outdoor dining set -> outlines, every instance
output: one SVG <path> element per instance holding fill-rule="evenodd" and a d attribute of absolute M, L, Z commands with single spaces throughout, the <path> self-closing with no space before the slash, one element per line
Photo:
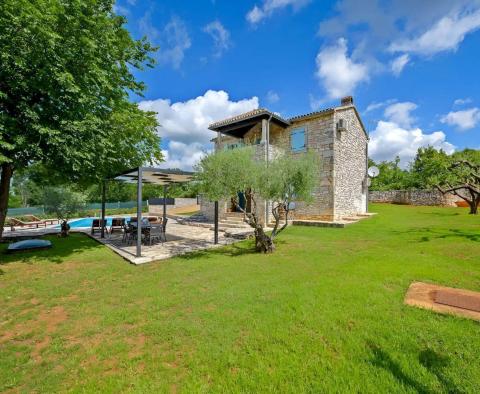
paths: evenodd
<path fill-rule="evenodd" d="M 156 242 L 166 242 L 166 229 L 168 218 L 166 218 L 153 216 L 143 217 L 140 224 L 141 228 L 142 243 L 146 245 L 151 245 Z M 138 231 L 137 217 L 131 217 L 129 218 L 112 218 L 111 224 L 110 226 L 106 225 L 105 230 L 110 237 L 116 231 L 122 232 L 122 243 L 129 245 L 136 242 Z M 93 234 L 97 231 L 101 230 L 102 219 L 93 219 L 92 224 L 91 233 Z"/>

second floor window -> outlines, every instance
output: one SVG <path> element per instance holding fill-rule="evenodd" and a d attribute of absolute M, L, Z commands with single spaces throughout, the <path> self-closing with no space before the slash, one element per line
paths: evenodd
<path fill-rule="evenodd" d="M 291 150 L 295 152 L 296 151 L 302 151 L 306 149 L 306 141 L 305 128 L 298 128 L 291 131 L 291 137 L 290 135 L 291 145 Z"/>

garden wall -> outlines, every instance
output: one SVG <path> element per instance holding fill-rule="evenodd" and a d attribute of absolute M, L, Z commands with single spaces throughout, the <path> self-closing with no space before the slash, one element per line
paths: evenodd
<path fill-rule="evenodd" d="M 457 206 L 456 202 L 461 200 L 459 197 L 449 194 L 445 196 L 437 190 L 394 190 L 390 191 L 369 191 L 369 202 L 388 203 L 428 206 Z"/>

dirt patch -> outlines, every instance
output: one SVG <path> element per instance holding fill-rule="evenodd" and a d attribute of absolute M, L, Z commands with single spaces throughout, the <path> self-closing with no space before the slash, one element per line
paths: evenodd
<path fill-rule="evenodd" d="M 405 297 L 404 302 L 405 304 L 435 311 L 441 313 L 450 314 L 480 321 L 480 312 L 437 302 L 437 296 L 438 292 L 445 293 L 454 294 L 461 297 L 466 297 L 480 299 L 480 293 L 463 289 L 459 289 L 418 282 L 413 282 L 410 286 Z"/>
<path fill-rule="evenodd" d="M 140 334 L 134 337 L 129 337 L 126 341 L 131 347 L 130 351 L 128 353 L 128 357 L 130 358 L 134 358 L 142 355 L 145 347 L 145 343 L 147 339 L 147 338 L 144 334 Z"/>
<path fill-rule="evenodd" d="M 47 335 L 44 339 L 34 344 L 34 348 L 31 354 L 31 357 L 34 361 L 38 363 L 42 361 L 42 359 L 41 354 L 44 349 L 48 347 L 51 342 L 51 337 Z"/>
<path fill-rule="evenodd" d="M 57 306 L 48 311 L 42 311 L 39 316 L 39 321 L 46 323 L 46 329 L 47 333 L 51 333 L 56 331 L 58 325 L 63 322 L 67 320 L 68 317 L 67 314 L 62 306 Z"/>

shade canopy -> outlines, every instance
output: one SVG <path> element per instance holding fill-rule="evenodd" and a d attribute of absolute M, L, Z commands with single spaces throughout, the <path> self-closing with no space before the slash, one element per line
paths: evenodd
<path fill-rule="evenodd" d="M 169 185 L 179 183 L 184 183 L 193 180 L 194 173 L 190 172 L 173 169 L 165 169 L 150 167 L 137 167 L 116 175 L 112 177 L 112 179 L 128 183 L 137 183 L 138 180 L 139 168 L 142 175 L 142 183 L 161 185 Z"/>

